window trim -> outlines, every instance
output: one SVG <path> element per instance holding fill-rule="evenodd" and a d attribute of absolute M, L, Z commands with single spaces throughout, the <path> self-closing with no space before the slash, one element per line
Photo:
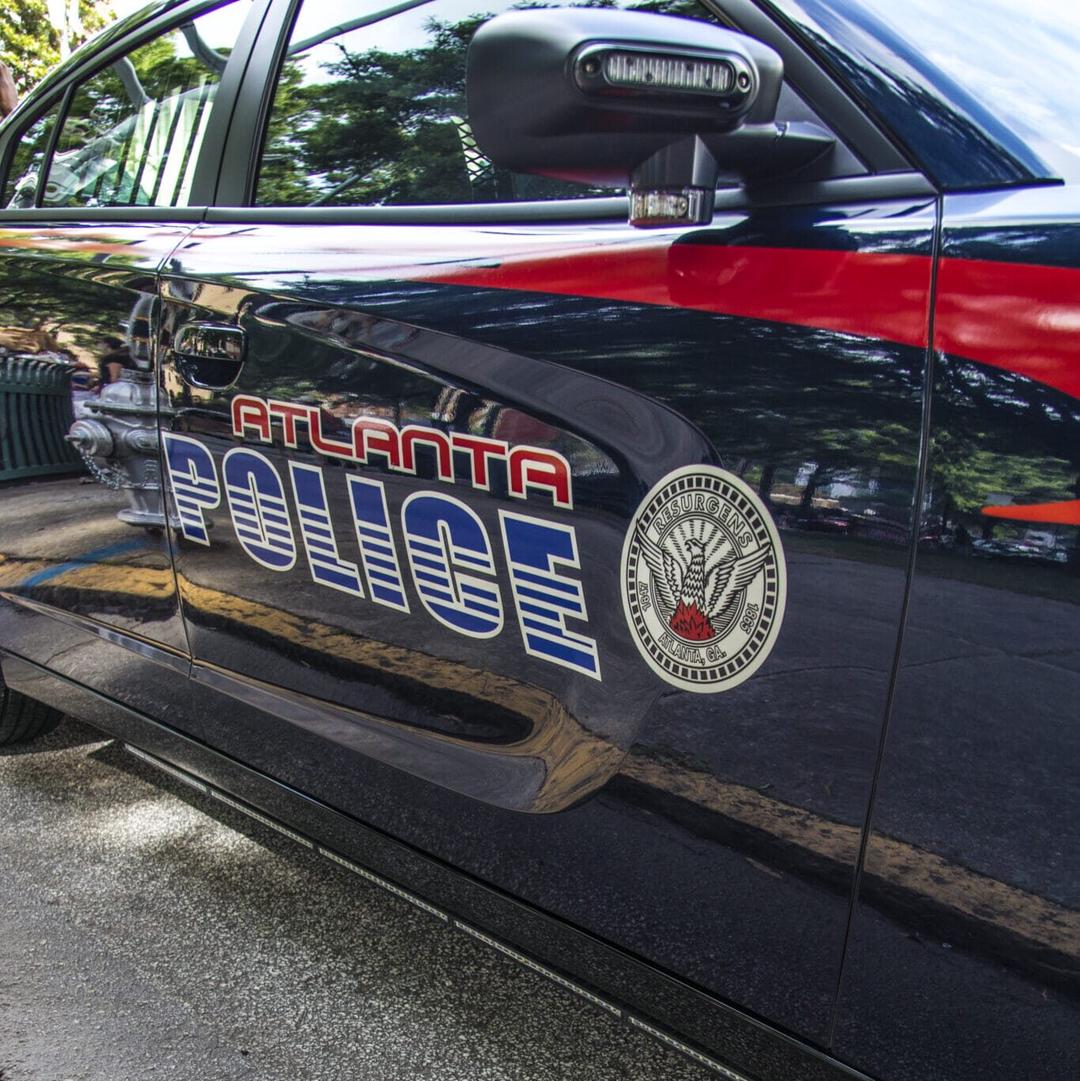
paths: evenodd
<path fill-rule="evenodd" d="M 35 188 L 34 203 L 34 209 L 42 207 L 48 177 L 63 128 L 67 118 L 71 103 L 77 88 L 82 82 L 72 82 L 66 86 L 60 99 L 57 120 L 50 135 Z"/>
<path fill-rule="evenodd" d="M 278 73 L 282 63 L 294 20 L 302 0 L 270 0 L 262 30 L 251 51 L 243 82 L 237 94 L 228 135 L 222 150 L 219 171 L 212 206 L 253 206 L 254 192 L 264 135 L 276 90 Z"/>
<path fill-rule="evenodd" d="M 12 224 L 31 223 L 65 224 L 69 223 L 92 224 L 96 222 L 122 222 L 132 224 L 167 222 L 201 222 L 206 217 L 208 206 L 172 207 L 146 206 L 109 206 L 105 207 L 51 207 L 13 208 L 0 211 L 0 229 Z"/>
<path fill-rule="evenodd" d="M 211 224 L 328 224 L 436 225 L 459 226 L 493 224 L 516 224 L 591 221 L 627 221 L 628 205 L 625 196 L 531 202 L 417 205 L 382 207 L 210 206 L 204 220 Z M 933 199 L 939 193 L 922 174 L 910 171 L 839 178 L 750 190 L 743 188 L 719 189 L 715 196 L 716 213 L 786 206 L 817 205 L 902 199 Z"/>
<path fill-rule="evenodd" d="M 235 100 L 244 79 L 252 51 L 274 0 L 254 0 L 223 72 L 196 165 L 189 207 L 149 207 L 135 206 L 58 208 L 41 206 L 41 200 L 55 148 L 67 117 L 72 97 L 81 85 L 130 51 L 204 13 L 225 5 L 230 0 L 187 0 L 182 4 L 157 10 L 150 18 L 111 39 L 101 48 L 75 54 L 73 64 L 42 85 L 40 100 L 34 91 L 18 109 L 33 111 L 34 121 L 57 101 L 61 104 L 57 122 L 50 137 L 35 198 L 36 207 L 16 210 L 0 207 L 0 220 L 114 221 L 200 220 L 212 199 L 220 167 L 221 153 L 235 105 Z M 7 174 L 16 148 L 26 128 L 20 126 L 0 135 L 0 192 L 6 184 Z M 188 211 L 198 214 L 194 220 Z M 157 211 L 167 212 L 164 218 Z"/>

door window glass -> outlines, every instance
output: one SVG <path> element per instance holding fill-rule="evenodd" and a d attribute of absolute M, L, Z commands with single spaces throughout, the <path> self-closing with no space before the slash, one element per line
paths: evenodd
<path fill-rule="evenodd" d="M 351 0 L 305 0 L 296 19 L 278 81 L 265 140 L 256 192 L 258 205 L 341 205 L 362 206 L 466 203 L 561 198 L 601 194 L 598 188 L 498 169 L 476 148 L 466 115 L 465 54 L 472 35 L 483 22 L 510 8 L 560 5 L 501 0 L 421 0 L 407 11 L 378 0 L 364 5 Z M 614 6 L 708 19 L 710 14 L 695 0 L 647 0 Z"/>
<path fill-rule="evenodd" d="M 27 127 L 22 134 L 9 166 L 3 194 L 2 205 L 9 208 L 25 208 L 34 206 L 39 175 L 52 131 L 56 121 L 59 107 L 58 102 Z"/>
<path fill-rule="evenodd" d="M 186 206 L 217 86 L 250 5 L 250 0 L 239 0 L 204 14 L 144 44 L 88 79 L 74 93 L 49 169 L 43 202 L 48 206 Z"/>

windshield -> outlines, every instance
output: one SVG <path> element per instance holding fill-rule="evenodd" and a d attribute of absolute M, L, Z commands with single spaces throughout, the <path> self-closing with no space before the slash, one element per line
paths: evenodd
<path fill-rule="evenodd" d="M 1048 176 L 1080 179 L 1080 92 L 1076 79 L 1080 56 L 1080 2 L 1076 0 L 937 0 L 768 0 L 775 7 L 800 26 L 946 187 L 977 186 L 980 181 L 1015 182 Z"/>

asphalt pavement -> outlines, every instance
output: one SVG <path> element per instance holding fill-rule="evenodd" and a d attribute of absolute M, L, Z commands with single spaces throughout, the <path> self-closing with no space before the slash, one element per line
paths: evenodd
<path fill-rule="evenodd" d="M 146 766 L 92 728 L 70 721 L 37 745 L 0 751 L 0 1081 L 133 1081 L 139 1079 L 305 1081 L 438 1079 L 442 1081 L 704 1081 L 717 1076 L 488 948 L 242 815 Z"/>

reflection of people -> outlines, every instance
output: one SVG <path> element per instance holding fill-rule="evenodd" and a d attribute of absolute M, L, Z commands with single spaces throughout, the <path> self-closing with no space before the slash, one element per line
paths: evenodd
<path fill-rule="evenodd" d="M 18 103 L 18 93 L 10 69 L 0 61 L 0 118 L 5 117 L 15 109 Z"/>
<path fill-rule="evenodd" d="M 74 418 L 78 419 L 83 416 L 85 411 L 83 403 L 96 397 L 99 387 L 99 377 L 89 366 L 79 360 L 75 364 L 71 379 L 71 395 Z"/>
<path fill-rule="evenodd" d="M 110 336 L 102 339 L 101 344 L 108 352 L 101 356 L 98 362 L 100 383 L 104 385 L 115 382 L 120 378 L 120 374 L 123 369 L 135 367 L 128 348 L 123 341 L 115 337 Z"/>

